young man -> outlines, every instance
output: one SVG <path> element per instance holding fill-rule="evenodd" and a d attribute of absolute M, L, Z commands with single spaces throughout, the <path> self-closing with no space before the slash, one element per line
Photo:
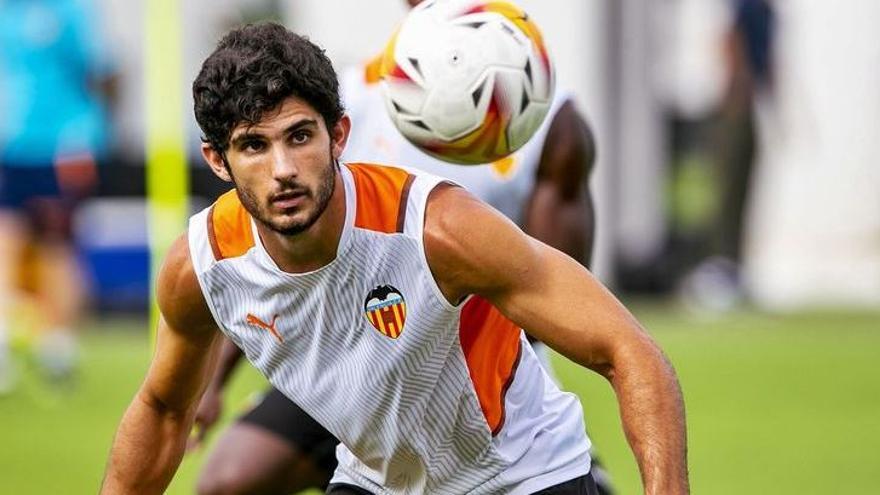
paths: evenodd
<path fill-rule="evenodd" d="M 404 139 L 388 116 L 379 83 L 379 56 L 365 65 L 351 67 L 343 72 L 340 82 L 346 110 L 354 125 L 343 156 L 346 161 L 401 164 L 451 179 L 522 227 L 528 234 L 588 264 L 592 249 L 593 229 L 592 200 L 586 183 L 596 155 L 591 131 L 575 106 L 570 93 L 557 91 L 545 122 L 528 143 L 510 157 L 484 166 L 458 166 L 430 157 Z M 259 402 L 223 431 L 201 470 L 196 490 L 199 495 L 219 495 L 261 493 L 295 493 L 311 487 L 323 488 L 327 486 L 336 467 L 335 447 L 339 443 L 331 434 L 277 389 L 271 388 Z M 190 443 L 191 447 L 199 445 L 221 416 L 224 388 L 242 354 L 236 346 L 229 341 L 223 345 L 219 362 L 197 411 L 195 421 L 197 433 Z M 611 483 L 596 462 L 590 470 L 602 495 L 612 494 Z M 533 340 L 532 345 L 546 370 L 550 371 L 547 347 Z"/>
<path fill-rule="evenodd" d="M 206 61 L 194 85 L 196 116 L 206 136 L 202 151 L 213 171 L 236 187 L 191 220 L 189 232 L 171 250 L 159 279 L 160 326 L 157 351 L 146 379 L 122 421 L 110 457 L 102 493 L 162 493 L 179 463 L 198 401 L 214 365 L 223 331 L 272 384 L 342 441 L 336 452 L 339 463 L 327 493 L 595 493 L 580 405 L 572 395 L 561 392 L 543 372 L 520 328 L 529 328 L 534 336 L 573 360 L 608 377 L 618 396 L 624 426 L 642 472 L 646 493 L 687 494 L 686 446 L 683 401 L 673 369 L 631 315 L 578 262 L 522 233 L 514 224 L 461 189 L 430 175 L 379 165 L 339 164 L 351 123 L 343 113 L 332 66 L 317 46 L 273 23 L 233 30 Z"/>

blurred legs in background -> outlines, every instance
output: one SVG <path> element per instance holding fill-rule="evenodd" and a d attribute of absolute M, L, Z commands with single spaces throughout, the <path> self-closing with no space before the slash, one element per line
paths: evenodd
<path fill-rule="evenodd" d="M 69 243 L 58 240 L 46 240 L 36 246 L 38 292 L 36 296 L 43 313 L 44 329 L 37 340 L 37 357 L 44 371 L 53 379 L 63 379 L 70 376 L 76 364 L 77 352 L 74 333 L 83 311 L 85 295 L 83 280 L 74 250 Z"/>
<path fill-rule="evenodd" d="M 70 378 L 76 366 L 77 352 L 74 333 L 85 306 L 86 288 L 71 239 L 71 219 L 77 202 L 94 185 L 94 164 L 86 159 L 59 174 L 58 167 L 7 167 L 3 169 L 0 191 L 0 316 L 0 390 L 14 386 L 16 368 L 10 351 L 13 337 L 20 336 L 33 344 L 32 349 L 38 365 L 48 379 L 61 382 Z"/>
<path fill-rule="evenodd" d="M 11 211 L 6 209 L 0 209 L 0 394 L 9 392 L 14 387 L 18 372 L 12 358 L 11 351 L 12 338 L 11 334 L 12 326 L 11 318 L 18 299 L 18 292 L 17 287 L 19 261 L 23 257 L 25 241 L 25 227 L 20 218 Z"/>

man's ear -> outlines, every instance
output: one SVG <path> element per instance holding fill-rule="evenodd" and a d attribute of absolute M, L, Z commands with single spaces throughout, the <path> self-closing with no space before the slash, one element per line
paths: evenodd
<path fill-rule="evenodd" d="M 224 159 L 223 155 L 208 143 L 201 143 L 201 151 L 204 159 L 216 176 L 227 182 L 233 182 L 232 177 Z"/>
<path fill-rule="evenodd" d="M 351 122 L 350 117 L 346 114 L 344 114 L 331 130 L 331 144 L 332 158 L 337 161 L 341 156 L 345 148 L 351 129 Z"/>

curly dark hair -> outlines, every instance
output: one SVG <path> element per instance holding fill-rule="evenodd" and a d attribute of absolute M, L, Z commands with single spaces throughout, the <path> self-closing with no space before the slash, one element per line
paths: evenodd
<path fill-rule="evenodd" d="M 195 117 L 204 135 L 201 139 L 222 154 L 227 150 L 232 130 L 241 123 L 255 124 L 261 119 L 263 112 L 273 109 L 290 96 L 302 98 L 322 115 L 328 130 L 340 120 L 344 111 L 340 100 L 338 79 L 330 61 L 321 48 L 307 39 L 288 30 L 279 24 L 270 22 L 248 25 L 232 30 L 221 39 L 216 49 L 205 61 L 192 86 Z"/>

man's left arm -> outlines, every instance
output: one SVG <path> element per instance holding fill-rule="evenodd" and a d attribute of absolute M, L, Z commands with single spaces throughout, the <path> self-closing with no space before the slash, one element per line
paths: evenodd
<path fill-rule="evenodd" d="M 425 247 L 429 264 L 443 293 L 451 303 L 460 301 L 469 294 L 478 294 L 487 298 L 511 320 L 560 353 L 607 378 L 615 391 L 626 436 L 639 465 L 646 494 L 678 495 L 688 493 L 685 417 L 682 395 L 674 370 L 659 348 L 625 307 L 579 263 L 570 257 L 526 235 L 508 220 L 459 187 L 439 186 L 430 197 L 426 214 Z"/>
<path fill-rule="evenodd" d="M 576 108 L 572 100 L 567 100 L 554 115 L 544 141 L 540 161 L 536 172 L 535 185 L 526 207 L 524 229 L 528 234 L 589 266 L 593 248 L 594 228 L 594 210 L 588 182 L 596 154 L 595 142 L 590 128 Z"/>

